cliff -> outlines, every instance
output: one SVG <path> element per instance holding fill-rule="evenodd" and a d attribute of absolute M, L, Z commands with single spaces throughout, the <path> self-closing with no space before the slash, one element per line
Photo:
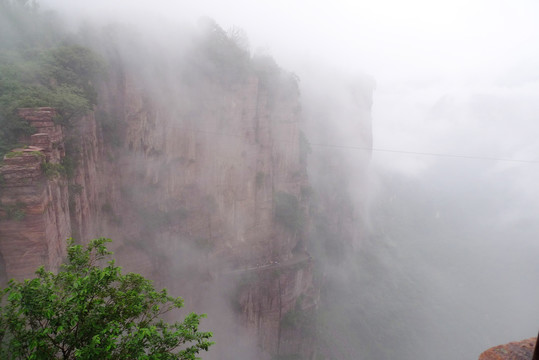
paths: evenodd
<path fill-rule="evenodd" d="M 50 108 L 21 109 L 18 114 L 35 128 L 37 133 L 22 141 L 29 147 L 8 153 L 0 170 L 4 180 L 1 197 L 0 249 L 5 277 L 28 278 L 41 263 L 51 270 L 57 269 L 65 252 L 65 239 L 71 235 L 80 243 L 99 236 L 112 237 L 115 256 L 125 271 L 134 271 L 149 277 L 175 294 L 184 296 L 189 310 L 208 313 L 208 328 L 214 331 L 217 343 L 206 359 L 236 359 L 240 357 L 263 359 L 290 357 L 312 359 L 316 354 L 316 312 L 319 305 L 320 282 L 314 269 L 319 265 L 310 253 L 313 222 L 313 190 L 307 172 L 309 145 L 301 129 L 306 128 L 297 78 L 279 67 L 268 57 L 252 58 L 232 42 L 217 28 L 213 28 L 202 41 L 183 55 L 179 67 L 164 67 L 150 76 L 144 73 L 147 64 L 137 64 L 133 58 L 119 53 L 114 44 L 104 53 L 110 66 L 107 78 L 96 84 L 98 104 L 93 110 L 63 126 L 55 123 L 55 110 Z M 325 193 L 318 204 L 331 219 L 333 229 L 339 232 L 339 221 L 346 217 L 347 227 L 354 222 L 349 209 L 344 214 L 332 213 L 331 208 L 338 199 Z M 316 172 L 323 172 L 324 165 L 319 162 Z M 324 239 L 326 246 L 331 247 L 331 239 Z"/>
<path fill-rule="evenodd" d="M 516 342 L 512 342 L 504 345 L 500 345 L 487 350 L 480 355 L 479 360 L 531 360 L 534 354 L 534 348 L 538 338 L 531 338 L 522 341 Z"/>
<path fill-rule="evenodd" d="M 306 210 L 300 191 L 307 183 L 305 163 L 300 162 L 298 92 L 269 108 L 269 90 L 261 89 L 258 79 L 253 76 L 231 89 L 208 83 L 204 84 L 208 99 L 221 99 L 215 102 L 208 101 L 196 117 L 175 118 L 129 81 L 103 86 L 117 86 L 116 103 L 104 101 L 101 108 L 77 120 L 76 125 L 68 130 L 54 123 L 55 110 L 49 108 L 21 109 L 18 114 L 35 127 L 38 132 L 25 141 L 29 146 L 8 154 L 0 171 L 4 180 L 1 199 L 3 206 L 0 248 L 5 265 L 5 278 L 28 278 L 41 263 L 51 270 L 57 269 L 65 252 L 65 238 L 73 236 L 83 241 L 93 237 L 105 235 L 115 238 L 116 256 L 126 269 L 143 273 L 178 293 L 184 294 L 188 303 L 198 303 L 202 311 L 206 310 L 208 288 L 217 289 L 225 303 L 234 303 L 236 307 L 227 316 L 217 315 L 224 323 L 216 326 L 233 328 L 229 323 L 237 316 L 243 325 L 235 333 L 236 338 L 247 334 L 256 339 L 259 349 L 266 353 L 313 352 L 298 347 L 302 337 L 290 324 L 284 329 L 280 321 L 291 311 L 315 309 L 318 294 L 312 279 L 312 261 L 305 251 L 302 225 Z M 122 115 L 116 121 L 123 125 L 120 147 L 104 143 L 103 124 L 95 121 L 95 112 L 105 118 L 111 112 Z M 292 224 L 275 216 L 276 206 L 298 221 Z M 233 296 L 218 289 L 224 280 L 233 290 Z M 69 175 L 65 173 L 66 158 L 74 166 Z M 245 276 L 255 280 L 244 283 Z"/>
<path fill-rule="evenodd" d="M 4 265 L 4 280 L 11 278 L 24 279 L 32 276 L 37 268 L 42 265 L 49 269 L 57 269 L 65 253 L 65 239 L 71 235 L 71 224 L 69 219 L 68 188 L 66 179 L 55 171 L 65 154 L 64 149 L 62 128 L 54 123 L 55 110 L 50 108 L 40 108 L 38 109 L 20 109 L 19 115 L 25 119 L 36 129 L 36 133 L 27 139 L 28 147 L 16 149 L 6 155 L 0 168 L 0 175 L 3 180 L 0 196 L 1 209 L 0 250 Z"/>
<path fill-rule="evenodd" d="M 102 102 L 103 112 L 121 114 L 123 153 L 113 161 L 123 170 L 113 179 L 121 194 L 119 201 L 110 204 L 109 214 L 119 231 L 115 238 L 121 239 L 117 253 L 120 260 L 128 269 L 144 273 L 185 297 L 188 304 L 199 304 L 200 311 L 215 307 L 213 296 L 220 296 L 225 303 L 232 303 L 234 307 L 214 316 L 219 320 L 213 324 L 237 340 L 247 334 L 256 338 L 257 347 L 264 352 L 275 354 L 303 353 L 309 357 L 313 348 L 295 346 L 302 342 L 313 343 L 293 329 L 283 329 L 282 318 L 298 306 L 303 310 L 314 310 L 319 293 L 313 281 L 312 262 L 305 249 L 306 202 L 302 192 L 308 185 L 306 166 L 300 155 L 300 130 L 299 93 L 293 80 L 278 72 L 281 82 L 270 89 L 253 73 L 238 82 L 222 84 L 212 79 L 203 79 L 195 84 L 181 84 L 182 101 L 188 108 L 159 104 L 162 99 L 151 98 L 130 77 L 117 79 L 115 103 Z M 145 257 L 146 265 L 131 261 L 133 257 Z M 242 325 L 233 336 L 233 323 L 238 319 Z M 192 104 L 202 101 L 203 105 L 193 111 Z M 232 352 L 224 347 L 218 351 Z M 276 216 L 283 211 L 287 216 Z M 216 358 L 227 358 L 222 353 Z"/>

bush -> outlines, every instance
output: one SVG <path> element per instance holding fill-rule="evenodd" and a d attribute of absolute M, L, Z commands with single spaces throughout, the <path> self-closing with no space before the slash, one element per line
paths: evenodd
<path fill-rule="evenodd" d="M 169 296 L 166 290 L 156 291 L 151 282 L 138 274 L 131 273 L 123 275 L 112 259 L 106 266 L 99 265 L 110 253 L 105 246 L 109 239 L 100 238 L 92 241 L 84 248 L 69 241 L 67 263 L 62 266 L 58 274 L 45 271 L 43 266 L 36 271 L 36 278 L 22 282 L 11 280 L 2 293 L 3 301 L 0 310 L 0 358 L 9 360 L 22 359 L 197 359 L 196 354 L 211 347 L 211 333 L 198 331 L 199 322 L 205 315 L 189 313 L 182 322 L 167 323 L 160 317 L 173 310 L 183 307 L 183 299 Z"/>
<path fill-rule="evenodd" d="M 57 163 L 43 162 L 42 161 L 41 166 L 42 171 L 47 178 L 51 180 L 63 175 L 65 175 L 65 169 L 62 165 L 62 164 Z"/>
<path fill-rule="evenodd" d="M 15 203 L 17 204 L 11 205 L 6 205 L 0 204 L 0 208 L 4 211 L 5 215 L 4 219 L 8 220 L 23 221 L 26 216 L 26 212 L 24 211 L 25 205 L 20 202 Z"/>
<path fill-rule="evenodd" d="M 78 164 L 77 158 L 79 158 L 72 155 L 66 155 L 61 161 L 61 166 L 63 167 L 63 171 L 67 178 L 69 179 L 73 179 L 75 175 Z"/>
<path fill-rule="evenodd" d="M 100 124 L 102 131 L 103 136 L 105 143 L 110 145 L 113 147 L 118 147 L 122 146 L 123 142 L 121 130 L 120 122 L 112 117 L 106 112 L 102 110 L 98 110 L 95 115 L 96 121 Z"/>
<path fill-rule="evenodd" d="M 274 201 L 275 203 L 274 212 L 274 216 L 277 221 L 289 230 L 294 231 L 299 231 L 303 229 L 304 223 L 304 218 L 302 210 L 299 201 L 296 196 L 287 193 L 281 192 L 276 192 Z"/>
<path fill-rule="evenodd" d="M 5 157 L 8 158 L 13 158 L 18 156 L 22 156 L 23 154 L 23 152 L 21 151 L 12 151 L 8 153 L 7 153 Z"/>
<path fill-rule="evenodd" d="M 68 187 L 69 195 L 81 195 L 84 188 L 82 185 L 78 184 L 70 184 Z"/>

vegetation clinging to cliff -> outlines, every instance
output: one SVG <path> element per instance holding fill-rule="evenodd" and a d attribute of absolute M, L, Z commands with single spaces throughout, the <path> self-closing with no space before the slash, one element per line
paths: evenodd
<path fill-rule="evenodd" d="M 5 359 L 197 359 L 196 355 L 202 350 L 209 350 L 211 333 L 198 331 L 199 322 L 204 315 L 190 313 L 183 321 L 170 324 L 160 319 L 165 313 L 183 307 L 183 299 L 169 296 L 165 290 L 156 291 L 151 282 L 140 275 L 132 273 L 123 275 L 113 261 L 109 261 L 107 266 L 101 267 L 102 260 L 110 253 L 104 245 L 111 240 L 102 238 L 91 241 L 85 248 L 70 241 L 68 249 L 68 260 L 57 274 L 45 271 L 43 267 L 39 268 L 35 279 L 18 282 L 13 279 L 2 293 L 4 298 L 0 310 L 0 358 Z"/>
<path fill-rule="evenodd" d="M 68 123 L 73 119 L 88 112 L 97 103 L 97 94 L 93 86 L 93 81 L 102 69 L 101 61 L 92 51 L 67 40 L 67 35 L 56 26 L 51 25 L 50 13 L 46 16 L 38 11 L 34 3 L 4 0 L 0 2 L 0 76 L 0 157 L 16 145 L 20 136 L 34 132 L 26 121 L 21 120 L 16 113 L 18 108 L 46 106 L 55 107 L 60 115 L 58 120 Z"/>
<path fill-rule="evenodd" d="M 204 74 L 211 78 L 217 79 L 223 83 L 231 83 L 243 80 L 251 73 L 251 69 L 250 54 L 246 44 L 248 40 L 244 40 L 244 36 L 240 30 L 235 30 L 232 34 L 228 34 L 213 20 L 209 18 L 205 18 L 199 21 L 202 28 L 202 36 L 191 56 L 192 65 L 198 70 L 197 73 Z M 186 72 L 187 79 L 189 82 L 189 72 Z"/>
<path fill-rule="evenodd" d="M 277 192 L 275 195 L 275 199 L 274 216 L 277 221 L 290 231 L 297 232 L 302 230 L 305 223 L 304 215 L 297 197 L 292 194 L 281 192 Z"/>

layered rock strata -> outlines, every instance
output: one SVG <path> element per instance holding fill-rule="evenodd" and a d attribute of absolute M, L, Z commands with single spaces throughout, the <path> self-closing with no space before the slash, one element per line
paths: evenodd
<path fill-rule="evenodd" d="M 0 196 L 1 209 L 0 214 L 0 253 L 5 265 L 4 274 L 7 279 L 12 278 L 21 279 L 31 277 L 36 269 L 42 265 L 51 270 L 57 269 L 65 253 L 66 238 L 71 235 L 71 226 L 69 216 L 68 191 L 67 182 L 64 177 L 57 173 L 57 167 L 64 155 L 63 134 L 61 127 L 52 121 L 57 112 L 50 108 L 40 108 L 36 109 L 21 109 L 18 114 L 28 121 L 38 132 L 26 139 L 30 143 L 27 147 L 14 150 L 6 155 L 0 168 L 0 174 L 3 180 Z"/>

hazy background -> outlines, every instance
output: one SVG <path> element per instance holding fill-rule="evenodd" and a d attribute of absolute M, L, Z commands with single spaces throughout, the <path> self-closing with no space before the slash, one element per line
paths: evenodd
<path fill-rule="evenodd" d="M 437 1 L 419 0 L 405 1 L 391 0 L 315 2 L 274 0 L 270 2 L 238 0 L 224 2 L 208 1 L 95 1 L 43 0 L 44 7 L 49 5 L 70 14 L 74 27 L 83 15 L 105 22 L 113 20 L 150 28 L 164 23 L 195 22 L 199 16 L 211 16 L 225 29 L 237 25 L 248 33 L 252 50 L 271 53 L 280 65 L 306 79 L 331 75 L 355 77 L 365 73 L 375 78 L 373 117 L 374 148 L 370 178 L 370 236 L 349 278 L 342 279 L 349 284 L 349 311 L 357 321 L 357 332 L 362 344 L 377 344 L 364 352 L 364 359 L 429 359 L 477 358 L 480 352 L 490 346 L 535 335 L 539 322 L 539 267 L 538 263 L 539 163 L 527 162 L 538 160 L 539 106 L 539 2 L 529 0 L 497 1 L 467 0 Z M 355 146 L 353 137 L 347 137 L 337 145 Z M 430 153 L 439 156 L 411 154 L 402 152 Z M 499 159 L 517 159 L 525 162 L 503 161 Z M 348 149 L 351 155 L 359 150 Z M 495 160 L 472 158 L 487 157 Z"/>
<path fill-rule="evenodd" d="M 250 40 L 251 50 L 271 53 L 283 67 L 303 77 L 313 76 L 320 69 L 353 75 L 366 73 L 374 77 L 377 84 L 373 114 L 374 122 L 375 148 L 513 158 L 535 159 L 532 139 L 538 92 L 539 69 L 536 65 L 539 58 L 538 36 L 539 32 L 539 3 L 531 0 L 503 1 L 464 0 L 442 1 L 413 0 L 404 2 L 395 0 L 314 2 L 310 1 L 249 1 L 235 0 L 224 3 L 204 0 L 195 2 L 166 0 L 149 1 L 110 1 L 75 2 L 64 0 L 43 0 L 44 7 L 50 6 L 70 15 L 73 25 L 80 25 L 80 18 L 89 18 L 107 23 L 112 20 L 145 28 L 168 23 L 196 23 L 200 16 L 208 16 L 215 19 L 225 30 L 235 25 L 245 30 Z M 437 159 L 386 156 L 378 155 L 385 166 L 414 176 Z"/>

